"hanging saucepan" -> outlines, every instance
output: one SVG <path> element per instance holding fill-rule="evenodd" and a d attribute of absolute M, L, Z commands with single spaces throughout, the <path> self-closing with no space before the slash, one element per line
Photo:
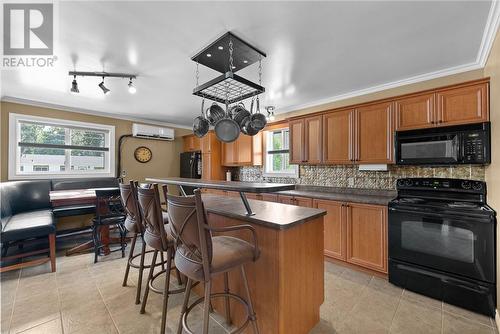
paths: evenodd
<path fill-rule="evenodd" d="M 240 128 L 238 124 L 235 120 L 233 120 L 230 116 L 229 110 L 226 110 L 225 117 L 217 121 L 215 125 L 215 133 L 217 138 L 221 141 L 228 143 L 235 141 L 239 136 L 240 132 Z"/>
<path fill-rule="evenodd" d="M 217 122 L 225 117 L 225 113 L 223 108 L 219 106 L 215 101 L 207 110 L 206 113 L 206 118 L 207 118 L 211 125 L 215 125 Z"/>
<path fill-rule="evenodd" d="M 202 101 L 201 112 L 201 116 L 196 117 L 193 124 L 193 132 L 196 136 L 200 138 L 204 136 L 208 133 L 210 124 L 209 123 L 204 114 L 204 98 Z"/>
<path fill-rule="evenodd" d="M 238 124 L 240 128 L 241 130 L 245 124 L 245 123 L 250 117 L 251 116 L 250 111 L 248 111 L 242 103 L 236 105 L 231 108 L 231 112 L 233 116 L 233 118 Z"/>
<path fill-rule="evenodd" d="M 245 119 L 241 128 L 242 133 L 243 133 L 246 135 L 252 136 L 256 135 L 259 131 L 252 127 L 251 122 L 251 117 L 253 113 L 254 99 L 252 97 L 250 111 L 250 116 Z"/>
<path fill-rule="evenodd" d="M 251 117 L 250 121 L 250 125 L 254 130 L 261 131 L 266 126 L 267 122 L 265 115 L 260 113 L 260 107 L 259 98 L 257 95 L 256 104 L 256 111 Z"/>

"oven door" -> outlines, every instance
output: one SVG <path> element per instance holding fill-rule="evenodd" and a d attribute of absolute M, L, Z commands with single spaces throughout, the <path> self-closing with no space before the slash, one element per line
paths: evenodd
<path fill-rule="evenodd" d="M 460 148 L 461 144 L 460 136 L 457 132 L 453 134 L 419 136 L 396 136 L 396 148 L 397 164 L 453 164 L 460 163 L 462 154 Z"/>
<path fill-rule="evenodd" d="M 448 213 L 442 213 L 424 212 L 417 209 L 405 209 L 390 207 L 389 212 L 389 258 L 415 264 L 488 282 L 495 282 L 495 224 L 490 218 L 481 216 L 472 218 Z"/>

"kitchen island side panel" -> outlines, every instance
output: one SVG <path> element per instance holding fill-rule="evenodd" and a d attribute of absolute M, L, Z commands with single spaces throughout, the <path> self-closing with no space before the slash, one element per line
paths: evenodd
<path fill-rule="evenodd" d="M 283 230 L 271 228 L 256 224 L 251 224 L 256 230 L 261 255 L 257 262 L 245 265 L 248 280 L 253 303 L 257 316 L 258 325 L 261 333 L 308 333 L 319 321 L 320 306 L 324 299 L 323 226 L 323 217 L 319 217 L 302 224 Z M 249 222 L 227 217 L 212 213 L 208 213 L 209 224 L 215 226 L 228 226 L 244 224 Z M 241 296 L 246 296 L 239 271 L 235 270 L 229 273 L 229 287 L 231 291 Z M 238 325 L 242 323 L 246 316 L 244 309 L 237 302 L 231 301 L 231 317 L 234 324 Z M 247 231 L 224 232 L 224 234 L 240 238 L 251 242 L 251 234 Z M 213 292 L 223 292 L 223 274 L 213 280 Z M 222 298 L 213 299 L 213 306 L 217 313 L 224 315 L 224 303 Z M 204 290 L 201 284 L 193 289 L 201 296 Z M 252 333 L 251 325 L 243 333 Z"/>

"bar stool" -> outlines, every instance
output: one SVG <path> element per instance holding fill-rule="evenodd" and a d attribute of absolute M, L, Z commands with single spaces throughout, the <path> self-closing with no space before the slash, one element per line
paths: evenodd
<path fill-rule="evenodd" d="M 143 235 L 144 242 L 154 250 L 153 257 L 149 269 L 149 274 L 140 312 L 141 314 L 145 313 L 145 308 L 150 290 L 163 295 L 163 304 L 161 326 L 161 334 L 165 333 L 166 322 L 168 302 L 168 295 L 185 292 L 185 287 L 180 288 L 173 290 L 169 290 L 170 282 L 170 271 L 176 269 L 172 265 L 172 261 L 175 252 L 174 247 L 174 241 L 166 230 L 167 226 L 164 224 L 159 194 L 158 185 L 154 183 L 151 188 L 137 188 L 137 198 L 141 215 L 145 228 Z M 166 251 L 166 268 L 155 274 L 154 271 L 158 253 L 162 254 Z M 163 273 L 165 276 L 165 282 L 163 290 L 155 288 L 153 284 L 156 278 L 160 277 Z M 178 274 L 179 285 L 182 283 Z"/>
<path fill-rule="evenodd" d="M 257 260 L 259 256 L 259 252 L 256 233 L 253 227 L 249 225 L 240 225 L 228 227 L 213 227 L 208 225 L 200 190 L 196 189 L 193 196 L 180 197 L 167 194 L 167 189 L 165 185 L 163 189 L 167 203 L 167 210 L 169 217 L 169 224 L 172 235 L 175 239 L 176 250 L 175 255 L 175 265 L 181 273 L 188 277 L 183 305 L 181 311 L 181 317 L 178 328 L 178 334 L 184 329 L 188 333 L 193 333 L 187 324 L 187 318 L 191 310 L 197 305 L 204 301 L 203 333 L 208 334 L 210 303 L 211 298 L 224 297 L 226 322 L 231 323 L 229 298 L 232 298 L 245 306 L 247 311 L 247 317 L 244 323 L 232 333 L 239 333 L 245 329 L 248 324 L 252 323 L 254 333 L 259 333 L 252 303 L 246 275 L 244 265 Z M 239 268 L 245 290 L 247 300 L 229 291 L 228 282 L 228 272 Z M 243 240 L 229 236 L 216 236 L 212 237 L 211 232 L 223 232 L 248 229 L 253 235 L 253 245 Z M 204 296 L 198 299 L 188 306 L 191 289 L 194 281 L 204 281 Z M 217 274 L 224 274 L 224 293 L 211 293 L 212 279 Z"/>
<path fill-rule="evenodd" d="M 125 255 L 125 249 L 126 245 L 125 238 L 126 231 L 124 226 L 124 222 L 126 217 L 120 198 L 120 193 L 118 189 L 112 188 L 106 189 L 95 189 L 96 199 L 96 215 L 92 222 L 92 234 L 94 245 L 94 263 L 97 263 L 101 250 L 105 245 L 102 244 L 100 231 L 103 226 L 114 226 L 118 228 L 120 235 L 120 248 L 110 251 L 112 252 L 121 250 L 123 258 Z"/>
<path fill-rule="evenodd" d="M 119 185 L 122 203 L 126 214 L 127 215 L 124 223 L 126 230 L 133 234 L 132 240 L 122 286 L 127 286 L 129 272 L 131 267 L 139 270 L 139 275 L 137 283 L 137 289 L 135 303 L 139 305 L 141 292 L 143 274 L 144 270 L 150 268 L 150 265 L 144 265 L 145 254 L 154 252 L 154 250 L 150 250 L 146 251 L 146 243 L 142 242 L 141 251 L 135 255 L 136 242 L 138 237 L 143 239 L 144 225 L 143 225 L 137 201 L 137 189 L 138 185 L 137 181 L 130 181 L 129 184 L 120 183 Z M 140 257 L 140 261 L 138 265 L 134 262 L 137 257 Z M 155 265 L 164 265 L 165 261 L 162 260 L 161 263 Z"/>

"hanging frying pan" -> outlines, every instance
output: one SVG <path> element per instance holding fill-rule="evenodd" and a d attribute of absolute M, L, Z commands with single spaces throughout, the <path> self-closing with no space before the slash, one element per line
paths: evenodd
<path fill-rule="evenodd" d="M 204 99 L 202 100 L 201 111 L 201 116 L 196 117 L 193 124 L 193 133 L 199 138 L 203 137 L 204 136 L 208 133 L 210 124 L 209 123 L 204 114 Z"/>
<path fill-rule="evenodd" d="M 215 129 L 214 129 L 216 136 L 220 141 L 228 143 L 235 141 L 239 136 L 240 132 L 240 128 L 237 122 L 230 117 L 229 109 L 225 112 L 225 117 L 217 121 L 215 125 Z"/>

